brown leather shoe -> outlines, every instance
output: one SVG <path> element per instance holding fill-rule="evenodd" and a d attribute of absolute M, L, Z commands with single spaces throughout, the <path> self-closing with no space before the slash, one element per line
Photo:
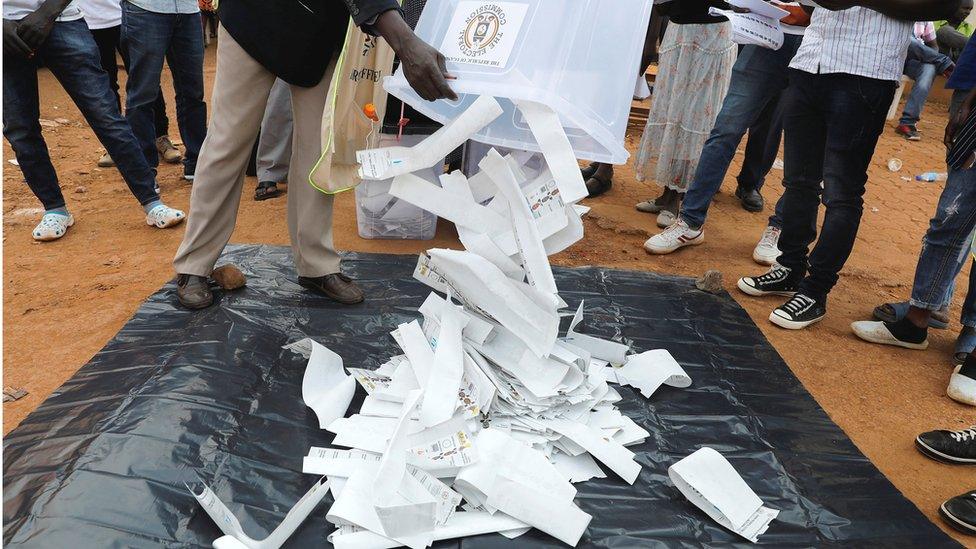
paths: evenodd
<path fill-rule="evenodd" d="M 365 297 L 363 292 L 355 283 L 352 279 L 340 273 L 335 273 L 319 277 L 299 277 L 298 280 L 302 286 L 324 295 L 342 304 L 355 304 L 363 302 Z"/>
<path fill-rule="evenodd" d="M 210 289 L 207 277 L 185 274 L 179 274 L 177 282 L 178 287 L 177 292 L 177 296 L 180 304 L 189 309 L 202 309 L 210 306 L 213 302 L 213 295 Z"/>

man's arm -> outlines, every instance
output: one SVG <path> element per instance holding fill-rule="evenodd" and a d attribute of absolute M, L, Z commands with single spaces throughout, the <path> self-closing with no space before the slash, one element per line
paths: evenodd
<path fill-rule="evenodd" d="M 958 11 L 961 0 L 817 0 L 818 5 L 829 10 L 842 10 L 857 6 L 866 7 L 893 18 L 908 21 L 921 21 L 947 19 Z"/>
<path fill-rule="evenodd" d="M 955 135 L 969 117 L 973 104 L 976 99 L 976 89 L 973 89 L 966 97 L 955 114 L 950 119 L 947 125 L 944 136 L 944 143 L 947 148 L 951 147 L 955 139 Z"/>
<path fill-rule="evenodd" d="M 33 52 L 40 47 L 49 35 L 55 21 L 71 0 L 45 0 L 38 9 L 20 21 L 17 27 L 17 33 Z"/>
<path fill-rule="evenodd" d="M 947 24 L 939 28 L 936 32 L 938 45 L 944 50 L 948 50 L 961 51 L 966 45 L 968 38 L 956 29 Z"/>

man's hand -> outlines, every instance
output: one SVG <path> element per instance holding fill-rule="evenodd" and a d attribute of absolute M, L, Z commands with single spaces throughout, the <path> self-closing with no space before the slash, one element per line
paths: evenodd
<path fill-rule="evenodd" d="M 36 51 L 46 40 L 52 29 L 59 12 L 52 13 L 42 7 L 21 20 L 17 26 L 17 32 L 20 37 L 28 46 L 32 51 Z"/>
<path fill-rule="evenodd" d="M 447 83 L 447 79 L 451 76 L 446 72 L 446 61 L 443 55 L 435 49 L 418 38 L 404 21 L 399 12 L 395 10 L 390 10 L 381 14 L 374 25 L 376 29 L 387 41 L 398 56 L 408 83 L 425 100 L 432 101 L 442 98 L 457 99 L 457 96 Z"/>
<path fill-rule="evenodd" d="M 33 53 L 31 49 L 20 37 L 17 32 L 18 25 L 16 21 L 3 19 L 3 45 L 4 53 L 11 53 L 26 58 L 32 57 Z"/>
<path fill-rule="evenodd" d="M 944 144 L 948 149 L 952 146 L 957 132 L 962 126 L 968 118 L 971 112 L 973 102 L 976 97 L 976 88 L 967 95 L 967 96 L 960 106 L 955 115 L 951 117 L 946 127 L 944 137 Z"/>

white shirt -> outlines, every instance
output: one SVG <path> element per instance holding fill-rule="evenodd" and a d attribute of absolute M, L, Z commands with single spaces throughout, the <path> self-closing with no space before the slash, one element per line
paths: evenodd
<path fill-rule="evenodd" d="M 900 21 L 864 7 L 855 7 L 844 10 L 836 11 L 815 9 L 798 52 L 791 62 L 789 67 L 815 74 L 842 73 L 884 80 L 898 81 L 902 74 L 908 47 L 913 35 L 913 21 Z"/>
<path fill-rule="evenodd" d="M 93 30 L 115 27 L 121 25 L 121 0 L 74 0 L 78 4 L 84 15 L 85 20 L 89 28 Z"/>
<path fill-rule="evenodd" d="M 2 13 L 3 19 L 14 20 L 20 20 L 37 10 L 43 2 L 43 0 L 2 0 Z M 76 1 L 71 1 L 65 8 L 57 19 L 57 21 L 71 21 L 81 19 L 83 15 Z"/>

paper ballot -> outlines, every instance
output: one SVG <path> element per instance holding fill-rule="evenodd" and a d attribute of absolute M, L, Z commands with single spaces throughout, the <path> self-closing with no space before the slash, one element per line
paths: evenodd
<path fill-rule="evenodd" d="M 306 405 L 314 411 L 319 420 L 320 428 L 325 428 L 336 419 L 342 417 L 348 408 L 355 391 L 356 379 L 345 374 L 341 357 L 332 351 L 316 342 L 311 340 L 311 351 L 302 384 L 302 397 Z"/>
<path fill-rule="evenodd" d="M 480 96 L 472 105 L 456 118 L 442 127 L 422 142 L 412 147 L 392 147 L 357 151 L 357 160 L 360 164 L 359 174 L 362 179 L 383 180 L 431 167 L 442 161 L 449 153 L 461 145 L 472 135 L 486 126 L 503 112 L 497 101 L 491 96 Z"/>
<path fill-rule="evenodd" d="M 732 27 L 733 41 L 739 44 L 753 44 L 778 51 L 782 47 L 784 40 L 784 34 L 779 21 L 790 13 L 762 0 L 729 0 L 729 3 L 736 7 L 748 9 L 750 13 L 740 13 L 729 10 L 724 10 L 712 7 L 708 11 L 714 15 L 719 15 L 727 17 Z"/>
<path fill-rule="evenodd" d="M 233 538 L 237 544 L 226 539 L 221 542 L 221 546 L 233 548 L 245 547 L 249 549 L 277 549 L 289 538 L 329 491 L 329 482 L 321 477 L 286 515 L 280 524 L 265 539 L 257 540 L 249 537 L 244 531 L 239 521 L 209 487 L 201 482 L 202 489 L 199 493 L 188 485 L 186 487 L 224 534 Z"/>
<path fill-rule="evenodd" d="M 677 488 L 694 504 L 724 527 L 753 542 L 757 542 L 759 536 L 767 530 L 771 521 L 778 515 L 779 511 L 763 506 L 763 502 L 749 487 L 728 461 L 717 451 L 708 447 L 704 447 L 669 467 L 669 476 Z"/>
<path fill-rule="evenodd" d="M 609 382 L 632 386 L 640 390 L 643 395 L 648 398 L 663 384 L 681 388 L 690 386 L 691 379 L 666 349 L 649 351 L 628 357 L 626 364 L 620 368 L 606 367 L 605 372 Z"/>
<path fill-rule="evenodd" d="M 622 364 L 627 361 L 626 354 L 630 347 L 619 343 L 598 338 L 584 334 L 577 333 L 576 329 L 583 319 L 583 310 L 584 302 L 581 302 L 574 315 L 566 335 L 566 341 L 591 353 L 592 357 L 607 361 L 613 364 Z"/>

